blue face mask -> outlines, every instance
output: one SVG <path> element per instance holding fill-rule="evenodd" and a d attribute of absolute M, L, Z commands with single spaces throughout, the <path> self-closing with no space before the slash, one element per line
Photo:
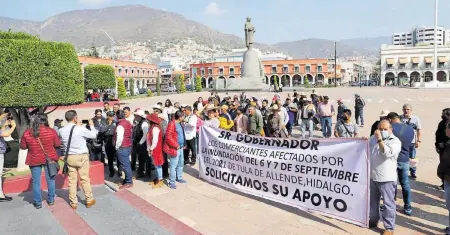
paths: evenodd
<path fill-rule="evenodd" d="M 389 138 L 390 135 L 389 135 L 388 131 L 383 131 L 385 130 L 381 131 L 381 135 L 383 140 Z"/>

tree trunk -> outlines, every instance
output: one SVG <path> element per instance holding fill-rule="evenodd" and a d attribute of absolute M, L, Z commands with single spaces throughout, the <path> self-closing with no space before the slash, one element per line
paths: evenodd
<path fill-rule="evenodd" d="M 24 132 L 29 128 L 30 124 L 30 113 L 28 110 L 29 109 L 21 108 L 19 109 L 11 109 L 11 114 L 13 118 L 16 123 L 16 127 L 18 134 L 19 140 L 19 144 Z M 27 154 L 27 150 L 23 150 L 19 150 L 18 158 L 17 171 L 23 171 L 28 169 L 28 168 L 25 164 L 26 156 Z M 33 113 L 37 110 L 33 110 L 31 113 Z"/>

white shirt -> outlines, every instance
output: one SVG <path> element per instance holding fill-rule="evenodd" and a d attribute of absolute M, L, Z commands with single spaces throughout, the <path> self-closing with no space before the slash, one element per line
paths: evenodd
<path fill-rule="evenodd" d="M 96 139 L 98 131 L 92 126 L 90 131 L 84 126 L 75 126 L 73 132 L 69 151 L 69 155 L 74 155 L 85 154 L 89 153 L 86 143 L 86 139 Z M 64 147 L 64 150 L 67 149 L 68 142 L 71 129 L 75 124 L 74 123 L 70 123 L 65 126 L 59 129 L 59 135 L 61 140 Z"/>
<path fill-rule="evenodd" d="M 370 159 L 371 175 L 371 179 L 376 182 L 384 182 L 397 181 L 397 159 L 399 154 L 401 150 L 401 141 L 396 137 L 392 134 L 388 139 L 384 140 L 384 152 L 381 152 L 375 136 L 372 136 L 369 140 L 369 146 L 370 154 L 369 152 Z"/>
<path fill-rule="evenodd" d="M 209 120 L 205 120 L 204 122 L 204 126 L 212 127 L 216 128 L 219 128 L 220 124 L 220 122 L 217 118 L 213 118 Z"/>
<path fill-rule="evenodd" d="M 197 116 L 192 114 L 191 114 L 188 118 L 187 116 L 187 121 L 185 124 L 185 129 L 184 127 L 185 135 L 186 140 L 190 140 L 196 137 L 197 118 Z"/>
<path fill-rule="evenodd" d="M 117 150 L 121 147 L 124 137 L 124 130 L 123 126 L 119 125 L 116 128 L 116 150 Z"/>
<path fill-rule="evenodd" d="M 132 126 L 134 125 L 134 119 L 135 119 L 134 115 L 129 114 L 131 115 L 127 118 L 124 118 L 128 121 L 129 121 Z"/>
<path fill-rule="evenodd" d="M 284 125 L 287 125 L 289 121 L 289 116 L 287 112 L 287 109 L 286 108 L 281 106 L 280 108 L 280 112 L 279 113 Z"/>
<path fill-rule="evenodd" d="M 147 135 L 149 130 L 149 126 L 147 121 L 144 121 L 141 126 L 142 132 L 143 130 L 143 135 L 140 141 L 139 142 L 140 145 L 144 144 L 147 138 Z"/>
<path fill-rule="evenodd" d="M 153 128 L 152 130 L 152 134 L 153 138 L 152 139 L 152 143 L 147 143 L 147 150 L 152 151 L 155 149 L 158 143 L 158 141 L 160 130 L 159 128 Z"/>

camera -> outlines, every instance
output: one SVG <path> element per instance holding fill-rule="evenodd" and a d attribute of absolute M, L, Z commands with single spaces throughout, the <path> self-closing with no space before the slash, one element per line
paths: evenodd
<path fill-rule="evenodd" d="M 86 124 L 86 126 L 89 122 L 89 120 L 82 120 L 82 124 Z"/>

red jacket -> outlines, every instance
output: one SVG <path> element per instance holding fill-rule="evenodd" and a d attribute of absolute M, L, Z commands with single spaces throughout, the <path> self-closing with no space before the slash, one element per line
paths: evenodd
<path fill-rule="evenodd" d="M 39 144 L 38 140 L 32 134 L 32 129 L 30 128 L 25 131 L 21 139 L 20 146 L 21 149 L 28 149 L 27 157 L 25 164 L 31 166 L 36 166 L 46 164 L 46 161 L 44 153 Z M 61 146 L 61 142 L 57 133 L 53 128 L 48 127 L 41 125 L 40 130 L 39 138 L 41 141 L 43 147 L 49 158 L 56 161 L 58 158 L 55 148 Z"/>
<path fill-rule="evenodd" d="M 177 150 L 179 146 L 178 141 L 178 137 L 176 129 L 176 121 L 174 120 L 172 120 L 168 125 L 166 130 L 164 143 L 163 150 L 165 153 L 172 157 L 177 155 Z"/>
<path fill-rule="evenodd" d="M 152 152 L 152 156 L 154 165 L 157 166 L 161 166 L 164 164 L 163 151 L 163 142 L 162 135 L 163 137 L 162 129 L 157 125 L 153 125 L 149 131 L 148 132 L 147 139 L 147 143 L 150 147 L 152 144 L 153 137 L 158 139 L 157 144 L 155 148 Z M 159 135 L 157 136 L 153 136 L 153 128 L 158 128 L 159 130 Z"/>

